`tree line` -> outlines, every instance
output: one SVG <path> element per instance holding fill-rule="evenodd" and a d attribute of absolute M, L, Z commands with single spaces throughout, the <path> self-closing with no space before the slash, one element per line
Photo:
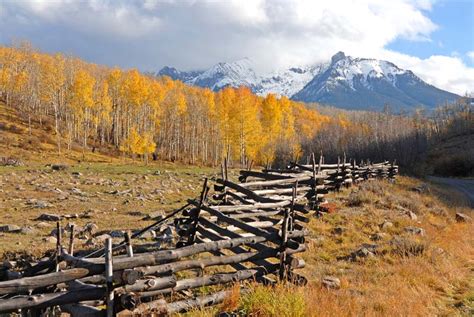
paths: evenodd
<path fill-rule="evenodd" d="M 17 108 L 30 127 L 32 121 L 42 124 L 52 120 L 57 149 L 59 153 L 70 150 L 72 146 L 80 144 L 82 151 L 112 149 L 125 155 L 147 159 L 151 154 L 155 158 L 194 164 L 218 165 L 225 156 L 235 164 L 244 166 L 250 163 L 283 165 L 292 160 L 303 159 L 311 153 L 322 153 L 329 162 L 345 155 L 356 160 L 396 160 L 401 165 L 416 171 L 420 162 L 426 161 L 437 144 L 451 135 L 473 135 L 474 123 L 471 98 L 462 98 L 454 104 L 444 105 L 433 111 L 426 111 L 421 108 L 409 113 L 393 113 L 388 105 L 382 112 L 351 111 L 315 104 L 304 104 L 270 94 L 265 97 L 256 96 L 246 87 L 228 87 L 216 92 L 203 88 L 189 86 L 166 77 L 158 77 L 142 73 L 135 69 L 126 70 L 93 64 L 71 56 L 41 53 L 26 42 L 16 46 L 0 47 L 0 97 L 8 106 Z M 472 150 L 462 158 L 469 161 Z"/>
<path fill-rule="evenodd" d="M 104 148 L 111 145 L 126 155 L 139 156 L 145 159 L 151 154 L 158 158 L 195 164 L 218 164 L 224 156 L 243 165 L 252 161 L 257 164 L 271 163 L 279 152 L 291 158 L 300 155 L 302 149 L 301 145 L 314 137 L 318 130 L 332 119 L 285 97 L 280 98 L 270 94 L 264 98 L 257 96 L 246 87 L 234 88 L 229 87 L 217 92 L 202 88 L 192 87 L 166 77 L 158 78 L 148 74 L 144 74 L 135 69 L 125 70 L 88 63 L 77 58 L 60 54 L 47 54 L 39 52 L 26 42 L 14 47 L 0 47 L 0 96 L 8 106 L 17 108 L 31 127 L 32 120 L 42 124 L 46 118 L 53 118 L 55 139 L 58 152 L 62 153 L 74 144 L 81 144 L 83 151 Z"/>

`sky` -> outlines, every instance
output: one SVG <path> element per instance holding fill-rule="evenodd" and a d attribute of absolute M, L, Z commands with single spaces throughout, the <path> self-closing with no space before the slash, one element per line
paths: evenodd
<path fill-rule="evenodd" d="M 155 72 L 165 65 L 184 70 L 205 69 L 219 62 L 232 61 L 247 57 L 252 60 L 258 72 L 264 73 L 290 67 L 308 65 L 328 61 L 337 51 L 344 51 L 348 56 L 387 59 L 402 68 L 411 70 L 425 81 L 438 87 L 459 94 L 474 93 L 474 0 L 209 0 L 48 0 L 44 1 L 22 0 L 0 0 L 0 44 L 7 45 L 26 39 L 40 50 L 47 52 L 61 52 L 79 57 L 94 63 Z"/>

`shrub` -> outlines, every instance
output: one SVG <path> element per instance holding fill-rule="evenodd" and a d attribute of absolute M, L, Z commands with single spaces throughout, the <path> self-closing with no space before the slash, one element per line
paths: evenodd
<path fill-rule="evenodd" d="M 241 302 L 241 312 L 246 316 L 256 316 L 269 317 L 274 316 L 291 317 L 306 316 L 306 307 L 305 298 L 301 288 L 299 289 L 293 286 L 278 285 L 274 287 L 268 287 L 260 285 L 255 285 L 250 292 L 242 297 Z"/>

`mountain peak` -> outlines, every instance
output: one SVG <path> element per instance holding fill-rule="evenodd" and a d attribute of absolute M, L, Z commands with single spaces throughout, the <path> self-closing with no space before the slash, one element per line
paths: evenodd
<path fill-rule="evenodd" d="M 346 58 L 346 56 L 344 52 L 340 51 L 338 52 L 334 55 L 333 55 L 331 59 L 331 63 L 334 64 L 341 60 Z"/>
<path fill-rule="evenodd" d="M 189 72 L 183 72 L 171 67 L 164 67 L 157 75 L 167 75 L 191 85 L 206 87 L 216 91 L 228 86 L 235 87 L 244 86 L 248 87 L 255 93 L 262 96 L 272 93 L 305 102 L 319 102 L 344 108 L 377 110 L 382 108 L 385 104 L 389 104 L 396 108 L 413 108 L 422 105 L 432 108 L 447 101 L 456 100 L 459 96 L 439 89 L 427 84 L 410 71 L 401 69 L 391 62 L 370 58 L 354 58 L 341 51 L 333 56 L 327 63 L 295 67 L 264 74 L 256 73 L 254 69 L 255 64 L 253 60 L 246 57 L 234 61 L 217 63 L 205 71 Z"/>

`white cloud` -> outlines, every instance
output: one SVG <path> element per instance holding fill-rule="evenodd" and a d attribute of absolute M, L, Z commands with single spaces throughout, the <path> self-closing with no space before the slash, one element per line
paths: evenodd
<path fill-rule="evenodd" d="M 472 61 L 473 63 L 474 61 L 474 51 L 470 51 L 466 54 Z"/>
<path fill-rule="evenodd" d="M 433 56 L 425 60 L 386 50 L 387 45 L 398 38 L 414 41 L 430 41 L 430 34 L 438 28 L 426 15 L 431 8 L 434 0 L 331 0 L 326 1 L 304 0 L 257 0 L 249 1 L 227 0 L 147 0 L 143 2 L 119 0 L 59 1 L 21 1 L 7 0 L 0 3 L 0 10 L 3 14 L 0 24 L 0 42 L 7 42 L 12 38 L 29 38 L 36 46 L 48 50 L 60 50 L 73 53 L 99 63 L 118 64 L 127 67 L 138 67 L 144 70 L 156 70 L 166 64 L 184 69 L 206 68 L 217 62 L 234 60 L 246 56 L 251 57 L 261 71 L 265 71 L 297 64 L 305 64 L 326 61 L 336 52 L 341 50 L 350 55 L 364 57 L 389 58 L 403 68 L 410 68 L 422 78 L 439 87 L 463 94 L 465 89 L 474 85 L 471 68 L 464 65 L 458 57 Z"/>
<path fill-rule="evenodd" d="M 459 56 L 450 56 L 434 55 L 424 59 L 394 52 L 388 51 L 380 53 L 383 57 L 393 62 L 403 68 L 412 70 L 417 75 L 428 83 L 440 88 L 462 95 L 474 92 L 474 68 L 466 66 Z"/>

